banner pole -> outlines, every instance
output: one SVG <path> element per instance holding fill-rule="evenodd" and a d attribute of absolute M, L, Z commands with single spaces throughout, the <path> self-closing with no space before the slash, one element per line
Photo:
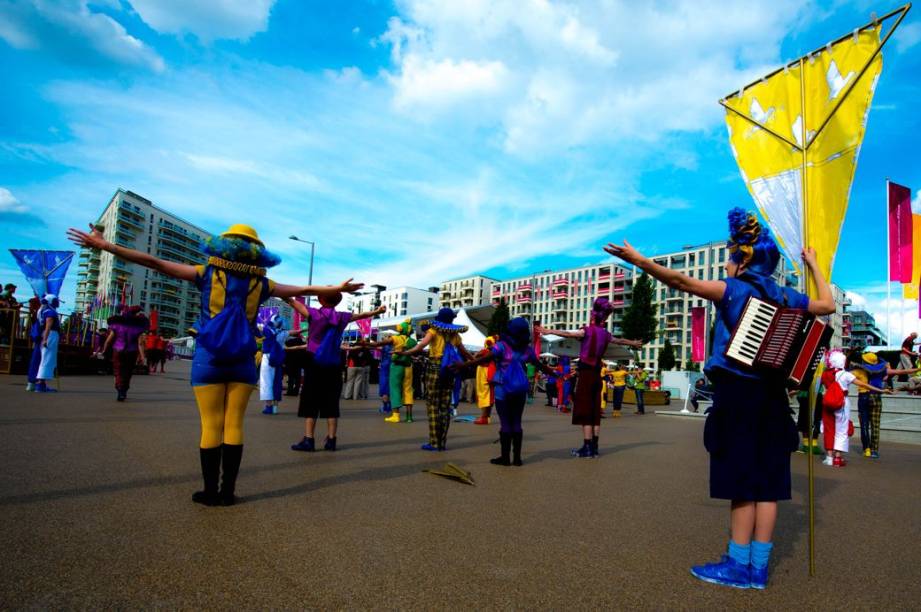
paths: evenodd
<path fill-rule="evenodd" d="M 886 215 L 886 229 L 887 235 L 886 248 L 888 251 L 886 255 L 887 269 L 886 277 L 887 293 L 886 305 L 887 319 L 887 334 L 886 345 L 890 347 L 892 340 L 891 294 L 891 242 L 890 211 L 891 205 L 889 201 L 889 195 L 890 191 L 889 187 L 890 179 L 886 177 L 886 205 L 885 209 Z"/>
<path fill-rule="evenodd" d="M 815 577 L 815 511 L 814 466 L 812 448 L 813 417 L 816 398 L 814 381 L 811 381 L 810 386 L 808 406 L 808 430 L 807 437 L 808 441 L 807 464 L 808 496 L 808 573 L 810 577 Z M 803 245 L 805 249 L 809 248 L 808 240 L 809 234 L 808 207 L 807 164 L 807 149 L 808 151 L 805 99 L 805 62 L 802 57 L 799 62 L 800 72 L 801 116 L 801 133 L 803 146 L 801 150 L 802 218 Z M 808 266 L 803 266 L 803 276 L 805 293 L 811 297 L 813 281 Z"/>

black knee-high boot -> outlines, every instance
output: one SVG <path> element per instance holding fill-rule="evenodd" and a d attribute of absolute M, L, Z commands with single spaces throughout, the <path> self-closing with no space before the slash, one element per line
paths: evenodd
<path fill-rule="evenodd" d="M 220 493 L 220 498 L 222 505 L 229 506 L 234 504 L 236 500 L 235 493 L 235 486 L 241 461 L 243 449 L 243 445 L 238 445 L 222 444 L 223 456 L 223 474 Z"/>
<path fill-rule="evenodd" d="M 518 432 L 511 434 L 512 438 L 513 459 L 512 461 L 513 465 L 518 466 L 524 465 L 521 458 L 521 450 L 522 446 L 523 432 Z"/>
<path fill-rule="evenodd" d="M 512 441 L 512 434 L 503 432 L 500 433 L 501 456 L 490 460 L 490 463 L 497 465 L 510 466 L 510 449 Z"/>
<path fill-rule="evenodd" d="M 218 490 L 218 483 L 220 475 L 221 457 L 221 447 L 213 448 L 200 448 L 200 458 L 202 473 L 204 484 L 204 489 L 193 494 L 192 501 L 209 506 L 219 505 L 220 501 Z"/>
<path fill-rule="evenodd" d="M 599 456 L 599 436 L 593 435 L 591 443 L 591 450 L 593 456 Z"/>

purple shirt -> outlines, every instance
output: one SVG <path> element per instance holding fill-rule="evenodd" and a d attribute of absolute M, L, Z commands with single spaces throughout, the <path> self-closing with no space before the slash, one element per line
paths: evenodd
<path fill-rule="evenodd" d="M 584 327 L 585 335 L 581 341 L 580 350 L 580 366 L 582 364 L 594 367 L 598 367 L 605 352 L 609 344 L 613 339 L 612 334 L 602 327 L 595 325 L 589 325 Z"/>
<path fill-rule="evenodd" d="M 539 360 L 532 347 L 528 346 L 524 351 L 516 354 L 509 345 L 509 354 L 506 354 L 506 342 L 500 341 L 490 350 L 494 358 L 494 362 L 496 366 L 498 380 L 507 380 L 507 374 L 512 362 L 516 357 L 520 360 L 523 369 L 527 363 L 538 365 Z M 496 399 L 505 399 L 506 395 L 504 385 L 500 383 L 494 387 L 494 391 Z M 524 371 L 526 376 L 526 368 Z"/>
<path fill-rule="evenodd" d="M 308 330 L 307 351 L 311 353 L 316 353 L 327 331 L 331 327 L 336 327 L 341 333 L 352 319 L 352 314 L 349 312 L 337 311 L 334 308 L 328 307 L 317 308 L 307 307 L 309 324 Z"/>
<path fill-rule="evenodd" d="M 144 321 L 145 326 L 132 325 L 125 323 L 113 323 L 109 325 L 109 330 L 114 333 L 113 345 L 112 346 L 114 351 L 138 351 L 138 339 L 146 330 L 146 318 Z"/>

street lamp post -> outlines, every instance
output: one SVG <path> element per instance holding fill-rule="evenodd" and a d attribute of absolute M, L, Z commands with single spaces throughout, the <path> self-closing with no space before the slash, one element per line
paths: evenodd
<path fill-rule="evenodd" d="M 314 262 L 315 246 L 315 242 L 301 239 L 294 235 L 290 235 L 289 239 L 311 245 L 310 246 L 310 257 L 309 264 L 308 281 L 308 285 L 313 285 L 313 272 Z M 310 296 L 308 296 L 308 306 L 310 302 Z"/>

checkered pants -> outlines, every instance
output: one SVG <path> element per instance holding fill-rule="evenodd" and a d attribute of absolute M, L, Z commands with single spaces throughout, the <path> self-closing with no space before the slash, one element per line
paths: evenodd
<path fill-rule="evenodd" d="M 426 399 L 429 428 L 429 443 L 440 449 L 445 449 L 451 417 L 450 412 L 453 383 L 440 381 L 439 376 L 441 358 L 429 358 L 428 366 L 426 370 Z"/>
<path fill-rule="evenodd" d="M 858 400 L 858 411 L 860 419 L 861 431 L 861 441 L 864 449 L 868 448 L 874 452 L 878 452 L 879 448 L 880 428 L 882 402 L 882 398 L 880 394 L 873 392 L 860 393 Z"/>

